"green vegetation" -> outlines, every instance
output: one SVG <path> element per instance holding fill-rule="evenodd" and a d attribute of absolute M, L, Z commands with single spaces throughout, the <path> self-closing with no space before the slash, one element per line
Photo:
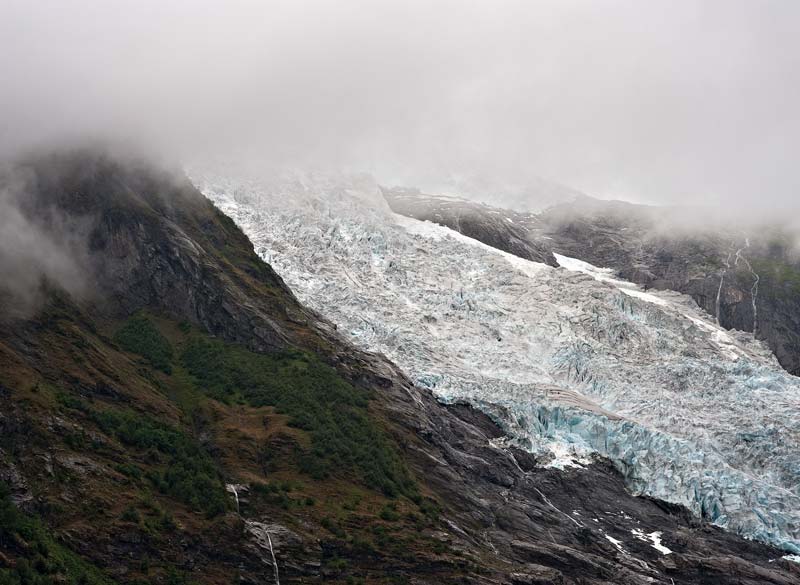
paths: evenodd
<path fill-rule="evenodd" d="M 210 517 L 227 510 L 228 501 L 222 481 L 212 459 L 192 438 L 176 428 L 130 411 L 91 412 L 93 419 L 104 432 L 117 438 L 124 444 L 148 452 L 150 460 L 165 463 L 165 468 L 147 471 L 146 476 L 160 491 L 188 504 L 197 511 L 201 511 Z"/>
<path fill-rule="evenodd" d="M 114 466 L 115 470 L 129 478 L 136 480 L 140 479 L 142 476 L 142 470 L 138 466 L 128 463 L 121 463 Z"/>
<path fill-rule="evenodd" d="M 144 470 L 133 463 L 123 462 L 114 465 L 115 470 L 125 476 L 127 482 L 137 482 L 144 476 L 161 492 L 189 505 L 195 510 L 212 517 L 228 509 L 228 500 L 220 474 L 210 456 L 192 437 L 176 427 L 150 418 L 130 410 L 115 410 L 97 411 L 85 402 L 73 396 L 62 393 L 57 395 L 58 402 L 64 407 L 82 412 L 98 425 L 103 432 L 116 438 L 125 445 L 146 453 L 148 462 L 158 465 L 155 469 Z M 69 445 L 80 441 L 79 447 L 86 447 L 80 438 L 83 434 L 74 434 L 65 436 L 65 442 Z M 125 520 L 134 521 L 130 516 L 131 511 L 126 511 Z"/>
<path fill-rule="evenodd" d="M 196 335 L 189 340 L 181 356 L 182 364 L 193 378 L 196 386 L 209 396 L 225 403 L 238 402 L 257 407 L 273 406 L 277 412 L 288 416 L 290 425 L 308 432 L 311 438 L 311 448 L 299 454 L 299 464 L 302 471 L 317 479 L 323 479 L 338 471 L 349 470 L 357 472 L 366 485 L 391 497 L 402 494 L 412 498 L 417 496 L 416 487 L 401 459 L 389 440 L 368 414 L 369 393 L 346 382 L 331 368 L 309 354 L 291 351 L 267 355 L 253 353 L 240 346 Z"/>
<path fill-rule="evenodd" d="M 349 566 L 349 562 L 345 559 L 335 556 L 330 559 L 325 561 L 324 566 L 326 571 L 337 575 L 342 573 L 347 570 Z"/>
<path fill-rule="evenodd" d="M 322 527 L 329 531 L 332 534 L 344 540 L 346 534 L 345 530 L 337 520 L 326 516 L 322 518 L 321 523 Z"/>
<path fill-rule="evenodd" d="M 394 522 L 400 519 L 400 515 L 397 511 L 397 504 L 389 503 L 384 506 L 380 512 L 380 518 L 386 521 Z"/>
<path fill-rule="evenodd" d="M 177 526 L 174 518 L 171 513 L 163 508 L 152 496 L 148 491 L 141 500 L 140 504 L 146 511 L 147 518 L 143 521 L 151 533 L 158 533 L 175 530 Z"/>
<path fill-rule="evenodd" d="M 141 356 L 153 367 L 171 375 L 174 369 L 179 388 L 182 406 L 194 396 L 203 395 L 225 403 L 240 403 L 256 407 L 273 406 L 278 413 L 288 415 L 290 426 L 309 432 L 312 447 L 297 452 L 297 462 L 301 470 L 317 479 L 325 479 L 338 470 L 356 472 L 367 486 L 393 497 L 401 494 L 411 497 L 417 497 L 416 487 L 405 466 L 388 439 L 368 414 L 369 392 L 346 383 L 335 370 L 310 355 L 295 350 L 268 355 L 252 353 L 243 347 L 193 333 L 186 322 L 178 328 L 188 339 L 178 361 L 173 363 L 174 350 L 149 317 L 140 313 L 129 318 L 115 335 L 116 342 L 126 350 Z M 124 417 L 114 423 L 124 423 L 124 429 L 98 420 L 107 432 L 114 432 L 120 440 L 144 449 L 153 449 L 177 459 L 163 477 L 154 480 L 163 492 L 178 496 L 178 491 L 188 488 L 183 470 L 175 465 L 178 460 L 186 462 L 181 449 L 167 448 L 165 431 L 139 421 L 138 426 Z M 186 497 L 196 508 L 198 499 L 191 489 Z M 207 470 L 200 470 L 200 483 L 211 477 Z M 133 478 L 135 473 L 119 470 Z"/>
<path fill-rule="evenodd" d="M 49 585 L 55 583 L 62 583 L 72 585 L 110 585 L 114 582 L 101 573 L 97 568 L 82 559 L 57 541 L 38 518 L 23 513 L 11 502 L 9 489 L 0 481 L 0 549 L 6 553 L 13 551 L 15 562 L 13 568 L 0 568 L 0 585 Z"/>
<path fill-rule="evenodd" d="M 125 321 L 114 336 L 121 347 L 142 357 L 136 376 L 156 390 L 157 406 L 137 400 L 124 407 L 107 401 L 105 395 L 79 395 L 70 388 L 52 388 L 52 404 L 65 417 L 80 423 L 60 432 L 60 438 L 78 452 L 89 450 L 109 467 L 109 489 L 123 490 L 112 514 L 96 512 L 97 502 L 88 502 L 83 518 L 111 521 L 114 528 L 135 532 L 154 548 L 171 546 L 177 531 L 184 532 L 190 526 L 230 509 L 233 501 L 225 491 L 221 467 L 191 429 L 212 433 L 227 432 L 235 413 L 248 413 L 243 429 L 250 433 L 245 468 L 269 470 L 268 481 L 252 481 L 246 507 L 280 517 L 299 515 L 313 524 L 320 521 L 322 535 L 336 542 L 337 552 L 323 562 L 330 576 L 351 574 L 350 562 L 385 551 L 398 555 L 418 545 L 418 530 L 430 525 L 424 501 L 390 437 L 370 411 L 371 391 L 348 383 L 336 371 L 308 352 L 288 351 L 265 355 L 206 335 L 189 325 L 142 313 Z M 181 582 L 185 576 L 176 572 L 168 573 L 162 558 L 142 558 L 140 570 L 130 574 L 130 582 Z M 180 501 L 199 514 L 195 520 L 177 525 L 166 501 Z M 236 434 L 222 436 L 219 454 L 236 477 L 237 462 L 228 458 Z M 166 397 L 183 413 L 181 423 L 158 417 Z M 378 535 L 368 531 L 375 520 L 388 528 Z M 402 495 L 418 505 L 408 512 L 408 501 L 389 499 Z M 331 484 L 316 481 L 333 477 Z M 214 402 L 237 406 L 230 409 Z M 156 367 L 169 376 L 157 374 Z"/>
<path fill-rule="evenodd" d="M 273 505 L 278 506 L 284 509 L 288 509 L 294 505 L 303 505 L 305 500 L 295 500 L 288 495 L 292 490 L 292 486 L 285 482 L 277 483 L 265 482 L 267 483 L 256 483 L 251 486 L 253 495 L 267 503 Z"/>
<path fill-rule="evenodd" d="M 173 357 L 173 349 L 169 342 L 146 316 L 142 314 L 136 314 L 128 319 L 115 335 L 114 340 L 125 350 L 143 357 L 155 368 L 165 373 L 170 374 L 172 370 L 171 362 Z"/>
<path fill-rule="evenodd" d="M 129 506 L 122 512 L 121 518 L 123 521 L 135 523 L 139 523 L 141 519 L 139 514 L 137 510 L 133 507 Z"/>

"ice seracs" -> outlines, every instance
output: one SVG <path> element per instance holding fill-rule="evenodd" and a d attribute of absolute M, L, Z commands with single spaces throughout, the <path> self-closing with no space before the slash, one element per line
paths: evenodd
<path fill-rule="evenodd" d="M 358 347 L 386 354 L 420 386 L 431 389 L 442 401 L 468 401 L 494 418 L 518 446 L 537 452 L 555 465 L 581 464 L 594 452 L 612 459 L 625 476 L 631 491 L 682 504 L 730 530 L 783 547 L 788 553 L 800 553 L 800 380 L 787 374 L 751 335 L 723 330 L 689 298 L 675 293 L 644 291 L 615 277 L 609 271 L 561 256 L 562 269 L 528 261 L 494 249 L 442 227 L 390 214 L 375 183 L 364 177 L 282 175 L 259 181 L 190 173 L 197 186 L 244 229 L 258 253 L 272 264 L 302 301 L 332 320 Z"/>

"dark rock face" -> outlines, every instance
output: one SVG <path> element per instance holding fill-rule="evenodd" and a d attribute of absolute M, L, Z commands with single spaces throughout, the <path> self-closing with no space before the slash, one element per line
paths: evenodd
<path fill-rule="evenodd" d="M 90 300 L 98 310 L 119 315 L 127 315 L 146 307 L 159 307 L 170 315 L 201 326 L 210 332 L 262 350 L 284 346 L 292 323 L 304 323 L 311 315 L 296 303 L 291 307 L 272 302 L 274 298 L 292 298 L 291 292 L 269 266 L 251 259 L 252 246 L 233 222 L 200 196 L 180 172 L 156 169 L 141 160 L 112 158 L 79 151 L 45 156 L 22 165 L 16 172 L 27 181 L 22 207 L 33 222 L 40 218 L 75 218 L 71 240 L 81 241 L 88 251 L 84 269 L 91 286 Z"/>
<path fill-rule="evenodd" d="M 448 555 L 434 551 L 420 552 L 410 561 L 393 553 L 365 552 L 362 562 L 380 566 L 391 577 L 407 583 L 562 584 L 799 584 L 800 572 L 794 564 L 780 559 L 781 552 L 702 523 L 683 509 L 628 494 L 621 476 L 607 461 L 599 460 L 584 468 L 563 471 L 541 467 L 528 453 L 502 447 L 502 433 L 488 417 L 463 405 L 445 406 L 412 384 L 385 358 L 352 349 L 323 319 L 299 305 L 274 272 L 259 260 L 240 231 L 188 184 L 147 168 L 82 154 L 54 174 L 46 159 L 34 169 L 42 178 L 29 207 L 55 204 L 62 214 L 83 217 L 91 251 L 88 268 L 96 292 L 81 310 L 124 316 L 140 308 L 162 312 L 178 320 L 186 320 L 215 335 L 260 351 L 292 346 L 315 352 L 352 382 L 375 393 L 371 408 L 396 442 L 424 492 L 437 500 L 441 508 L 437 538 Z M 230 513 L 216 523 L 212 534 L 196 533 L 187 525 L 178 543 L 169 543 L 181 564 L 204 582 L 230 582 L 231 575 L 209 577 L 203 569 L 212 561 L 235 569 L 241 582 L 277 582 L 265 530 L 276 536 L 277 563 L 283 583 L 306 583 L 337 578 L 321 569 L 321 560 L 332 553 L 315 540 L 300 535 L 303 519 L 299 510 L 297 526 L 290 528 L 263 518 L 241 518 Z M 90 531 L 74 537 L 62 529 L 62 539 L 122 579 L 147 545 L 136 537 L 102 541 Z M 0 340 L 4 358 L 16 360 L 22 372 L 48 361 L 48 349 L 38 342 L 42 324 L 32 319 L 3 330 Z M 34 411 L 14 402 L 14 392 L 1 399 L 4 412 L 0 429 L 25 428 Z M 27 477 L 0 458 L 3 472 L 22 493 L 34 481 L 47 482 L 46 465 L 40 476 Z M 39 456 L 29 451 L 48 447 L 45 439 L 11 442 L 18 461 Z M 631 532 L 661 533 L 663 544 L 674 552 L 666 556 Z M 86 328 L 76 308 L 70 328 Z M 66 371 L 51 371 L 54 382 L 70 376 Z M 113 396 L 114 389 L 95 385 L 88 387 Z M 82 464 L 80 473 L 96 473 L 90 465 Z M 128 382 L 112 372 L 120 386 Z"/>
<path fill-rule="evenodd" d="M 791 583 L 797 580 L 787 562 L 749 565 L 769 549 L 704 524 L 683 509 L 645 498 L 633 498 L 626 492 L 623 479 L 608 461 L 598 459 L 587 468 L 564 471 L 527 467 L 517 452 L 490 446 L 490 422 L 480 415 L 460 407 L 444 411 L 426 394 L 424 414 L 407 412 L 413 408 L 410 399 L 398 414 L 405 425 L 412 421 L 414 431 L 427 439 L 424 451 L 414 451 L 422 466 L 428 458 L 427 479 L 431 486 L 449 494 L 451 537 L 462 546 L 474 549 L 488 546 L 509 567 L 495 583 L 780 583 L 783 578 Z M 674 552 L 664 556 L 647 543 L 632 537 L 632 529 L 643 533 L 664 532 L 663 544 Z M 621 550 L 607 537 L 621 541 Z"/>
<path fill-rule="evenodd" d="M 553 207 L 537 214 L 522 213 L 494 208 L 470 202 L 424 195 L 417 191 L 393 189 L 383 191 L 393 211 L 407 216 L 439 223 L 484 243 L 528 259 L 555 264 L 550 259 L 553 252 L 587 261 L 595 265 L 614 269 L 621 277 L 647 288 L 677 291 L 689 295 L 725 328 L 753 332 L 770 347 L 783 367 L 792 374 L 800 375 L 800 258 L 794 253 L 791 240 L 768 229 L 750 233 L 730 228 L 684 229 L 677 218 L 665 223 L 664 216 L 675 212 L 617 202 L 607 202 L 588 199 Z"/>
<path fill-rule="evenodd" d="M 391 189 L 383 188 L 382 192 L 393 211 L 402 215 L 425 221 L 429 221 L 443 225 L 486 244 L 516 255 L 522 258 L 555 266 L 557 265 L 551 251 L 543 243 L 530 239 L 524 226 L 527 214 L 519 214 L 512 211 L 495 209 L 469 201 L 453 198 L 422 196 L 419 191 L 396 188 Z"/>

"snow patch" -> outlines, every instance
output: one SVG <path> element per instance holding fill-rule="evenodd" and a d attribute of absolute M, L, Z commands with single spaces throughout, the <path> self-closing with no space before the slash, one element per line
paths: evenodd
<path fill-rule="evenodd" d="M 638 539 L 645 542 L 649 542 L 651 546 L 660 552 L 664 555 L 672 554 L 670 553 L 674 552 L 662 544 L 661 540 L 662 532 L 657 531 L 646 534 L 640 529 L 636 528 L 631 530 L 631 533 Z"/>
<path fill-rule="evenodd" d="M 625 555 L 629 555 L 622 546 L 622 541 L 618 540 L 607 534 L 604 534 L 605 538 L 615 546 L 619 552 Z"/>

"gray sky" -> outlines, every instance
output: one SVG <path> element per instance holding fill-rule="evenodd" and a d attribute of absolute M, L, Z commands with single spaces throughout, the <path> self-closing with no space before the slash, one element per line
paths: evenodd
<path fill-rule="evenodd" d="M 782 209 L 800 200 L 800 0 L 519 0 L 453 1 L 311 0 L 296 1 L 2 0 L 0 7 L 0 148 L 7 153 L 23 146 L 83 135 L 135 139 L 192 156 L 254 149 L 269 158 L 370 169 L 383 180 L 425 183 L 468 172 L 515 182 L 539 175 L 597 196 L 658 203 L 721 203 Z"/>

